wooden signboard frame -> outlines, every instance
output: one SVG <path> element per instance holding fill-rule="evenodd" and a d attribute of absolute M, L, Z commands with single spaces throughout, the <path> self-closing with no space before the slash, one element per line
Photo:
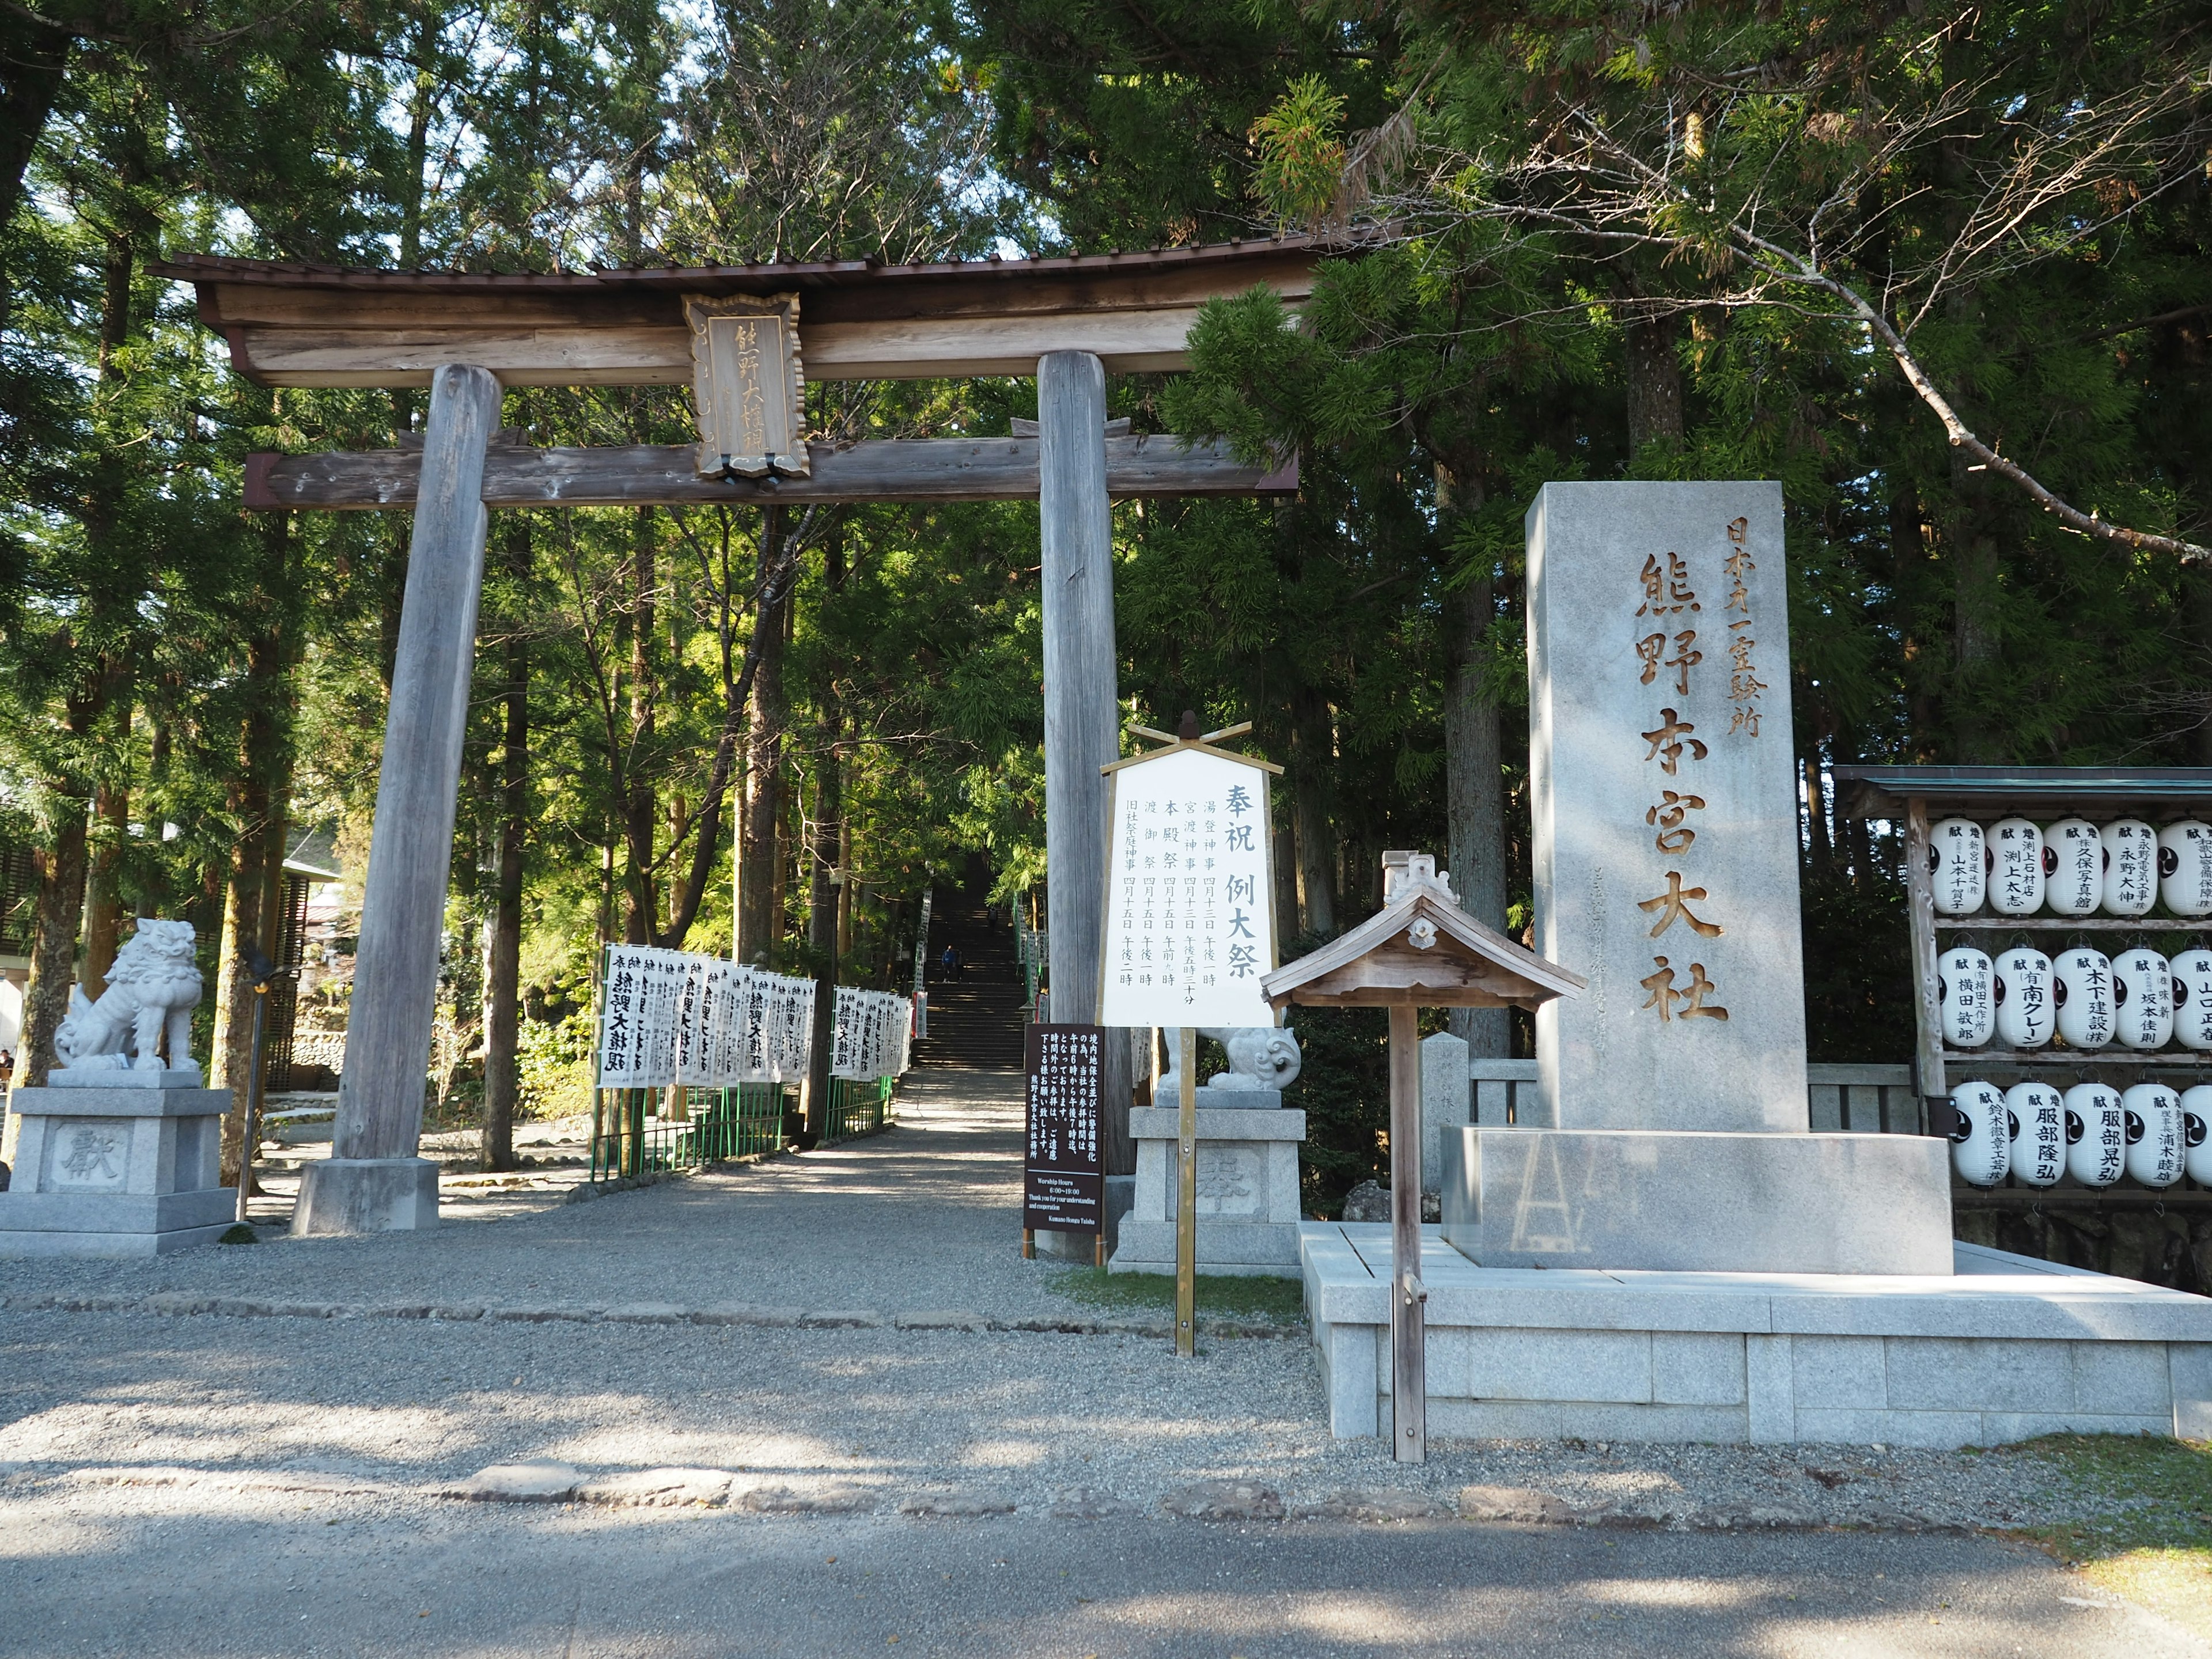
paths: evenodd
<path fill-rule="evenodd" d="M 1178 1024 L 1177 1076 L 1179 1080 L 1176 1183 L 1176 1272 L 1175 1351 L 1182 1358 L 1195 1357 L 1195 1273 L 1197 1246 L 1196 1116 L 1197 1024 Z M 1199 752 L 1255 770 L 1259 786 L 1256 822 L 1267 832 L 1272 823 L 1271 778 L 1283 773 L 1281 765 L 1214 745 L 1250 732 L 1252 723 L 1247 720 L 1209 732 L 1199 733 L 1194 713 L 1186 712 L 1177 734 L 1133 724 L 1127 728 L 1133 735 L 1164 746 L 1103 765 L 1100 772 L 1110 780 L 1107 805 L 1109 854 L 1101 897 L 1102 915 L 1110 913 L 1112 880 L 1112 829 L 1118 809 L 1120 775 L 1126 770 L 1182 752 Z M 1265 906 L 1266 923 L 1262 931 L 1268 972 L 1277 967 L 1274 914 L 1273 836 L 1270 831 L 1262 835 L 1262 876 L 1255 902 Z M 1099 969 L 1099 1006 L 1103 1008 L 1110 968 L 1109 951 L 1101 949 Z"/>

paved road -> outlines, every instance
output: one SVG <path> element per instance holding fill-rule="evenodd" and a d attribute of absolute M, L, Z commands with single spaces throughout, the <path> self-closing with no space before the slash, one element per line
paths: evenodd
<path fill-rule="evenodd" d="M 561 1659 L 894 1654 L 1031 1659 L 1328 1659 L 1393 1656 L 2030 1656 L 2062 1659 L 2200 1659 L 2209 1650 L 2172 1626 L 2089 1589 L 2036 1555 L 1978 1539 L 1818 1534 L 1740 1539 L 1455 1526 L 1218 1526 L 1143 1518 L 1103 1522 L 759 1519 L 700 1513 L 368 1506 L 345 1500 L 253 1500 L 186 1506 L 144 1492 L 105 1504 L 36 1503 L 12 1514 L 4 1532 L 6 1652 L 22 1659 L 68 1655 L 559 1656 Z"/>

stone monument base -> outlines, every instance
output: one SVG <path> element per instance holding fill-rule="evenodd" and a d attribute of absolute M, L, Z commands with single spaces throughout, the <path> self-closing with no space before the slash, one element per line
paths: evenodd
<path fill-rule="evenodd" d="M 117 1072 L 114 1087 L 84 1083 L 15 1091 L 9 1104 L 21 1120 L 9 1191 L 0 1194 L 0 1256 L 143 1256 L 215 1242 L 235 1220 L 235 1190 L 219 1186 L 220 1120 L 231 1103 L 229 1091 L 201 1088 L 198 1073 Z"/>
<path fill-rule="evenodd" d="M 1431 1437 L 1758 1443 L 1829 1443 L 1940 1448 L 2002 1444 L 2058 1432 L 2212 1437 L 2212 1299 L 1960 1243 L 1943 1276 L 1596 1272 L 1477 1267 L 1425 1227 L 1427 1428 Z M 1306 1305 L 1323 1377 L 1330 1431 L 1340 1439 L 1389 1431 L 1391 1231 L 1388 1225 L 1309 1222 L 1302 1228 Z"/>
<path fill-rule="evenodd" d="M 1442 1236 L 1480 1267 L 1934 1276 L 1950 1273 L 1953 1261 L 1948 1142 L 1930 1136 L 1881 1134 L 1528 1129 L 1462 1127 L 1443 1136 Z"/>
<path fill-rule="evenodd" d="M 438 1164 L 421 1158 L 360 1159 L 334 1158 L 306 1164 L 291 1229 L 293 1236 L 327 1236 L 428 1229 L 438 1224 Z"/>
<path fill-rule="evenodd" d="M 1199 1090 L 1197 1169 L 1197 1267 L 1200 1273 L 1229 1276 L 1298 1277 L 1299 1190 L 1297 1147 L 1305 1139 L 1305 1113 L 1281 1108 L 1279 1091 L 1206 1088 Z M 1109 1262 L 1109 1272 L 1172 1273 L 1176 1271 L 1177 1109 L 1133 1109 L 1129 1119 L 1138 1155 L 1133 1208 L 1121 1220 L 1118 1247 Z"/>

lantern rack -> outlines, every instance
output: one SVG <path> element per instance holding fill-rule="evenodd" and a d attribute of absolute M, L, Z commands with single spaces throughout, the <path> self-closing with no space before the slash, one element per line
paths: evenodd
<path fill-rule="evenodd" d="M 1953 815 L 1986 823 L 2015 816 L 2044 820 L 2068 816 L 2100 823 L 2124 818 L 2212 820 L 2212 768 L 2130 769 L 1873 765 L 1832 769 L 1838 811 L 1848 815 L 1903 826 L 1916 1030 L 1913 1069 L 1928 1133 L 1948 1134 L 1955 1122 L 1949 1084 L 1954 1071 L 2021 1078 L 2058 1070 L 2086 1074 L 2204 1072 L 2212 1079 L 2212 1052 L 2178 1053 L 2122 1049 L 1948 1048 L 1942 1040 L 1938 966 L 1938 933 L 2035 933 L 2212 936 L 2212 919 L 2148 913 L 2137 917 L 1936 914 L 1931 866 L 1931 823 Z M 2178 1182 L 2173 1188 L 2122 1192 L 2080 1187 L 1960 1188 L 1960 1201 L 1968 1208 L 2124 1209 L 2212 1205 L 2212 1192 L 2185 1191 Z"/>

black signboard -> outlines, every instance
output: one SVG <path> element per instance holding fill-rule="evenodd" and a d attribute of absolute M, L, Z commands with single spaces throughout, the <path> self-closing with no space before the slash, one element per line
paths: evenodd
<path fill-rule="evenodd" d="M 1032 1024 L 1026 1027 L 1024 1060 L 1027 1108 L 1024 1228 L 1095 1234 L 1100 1228 L 1103 1181 L 1099 1143 L 1104 1028 L 1081 1024 Z"/>

